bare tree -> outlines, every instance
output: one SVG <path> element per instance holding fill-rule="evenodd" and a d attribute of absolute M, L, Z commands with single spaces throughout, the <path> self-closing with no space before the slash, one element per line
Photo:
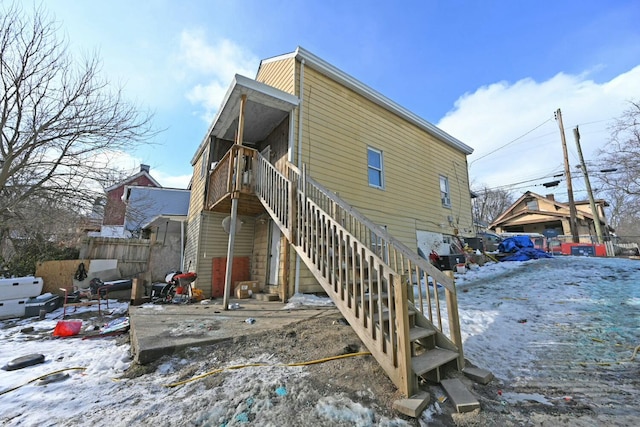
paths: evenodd
<path fill-rule="evenodd" d="M 494 189 L 488 188 L 486 185 L 479 188 L 473 189 L 473 191 L 477 196 L 473 201 L 473 211 L 474 221 L 477 223 L 489 224 L 513 204 L 515 198 L 513 194 L 507 190 L 501 189 Z"/>
<path fill-rule="evenodd" d="M 15 4 L 0 10 L 0 123 L 2 131 L 0 146 L 0 229 L 10 221 L 20 219 L 22 211 L 28 207 L 30 199 L 54 202 L 68 209 L 89 210 L 101 189 L 104 180 L 112 176 L 108 171 L 115 168 L 110 160 L 117 152 L 130 151 L 137 145 L 147 141 L 152 135 L 150 114 L 139 112 L 136 106 L 125 101 L 119 88 L 112 90 L 109 82 L 100 76 L 100 63 L 95 53 L 77 63 L 68 52 L 66 41 L 57 36 L 58 26 L 40 7 L 28 15 Z"/>
<path fill-rule="evenodd" d="M 620 236 L 640 236 L 640 229 L 637 224 L 640 219 L 640 169 L 640 108 L 640 101 L 629 101 L 629 108 L 610 126 L 611 136 L 610 140 L 598 153 L 597 168 L 605 172 L 596 175 L 598 181 L 597 186 L 602 189 L 597 193 L 610 203 L 609 216 L 612 225 Z"/>
<path fill-rule="evenodd" d="M 78 224 L 89 217 L 96 201 L 103 193 L 102 189 L 118 175 L 118 167 L 111 162 L 118 152 L 131 152 L 138 144 L 147 142 L 154 134 L 151 128 L 151 114 L 139 112 L 136 106 L 125 101 L 119 88 L 112 89 L 108 81 L 100 76 L 100 63 L 95 53 L 78 62 L 68 53 L 66 40 L 58 37 L 58 26 L 42 8 L 35 8 L 32 13 L 25 13 L 17 4 L 0 6 L 0 267 L 9 269 L 11 274 L 33 273 L 35 262 L 48 258 L 69 255 L 66 250 L 75 244 L 79 231 Z"/>

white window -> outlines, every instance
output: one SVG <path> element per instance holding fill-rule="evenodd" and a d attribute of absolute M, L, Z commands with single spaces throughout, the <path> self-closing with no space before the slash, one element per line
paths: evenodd
<path fill-rule="evenodd" d="M 451 207 L 451 203 L 448 178 L 444 176 L 440 176 L 439 178 L 440 184 L 440 189 L 442 206 L 445 207 L 449 208 Z"/>
<path fill-rule="evenodd" d="M 538 205 L 538 200 L 536 199 L 531 199 L 526 201 L 526 206 L 528 210 L 539 210 Z"/>
<path fill-rule="evenodd" d="M 382 151 L 369 147 L 368 148 L 368 181 L 370 186 L 378 188 L 384 188 L 383 158 Z"/>

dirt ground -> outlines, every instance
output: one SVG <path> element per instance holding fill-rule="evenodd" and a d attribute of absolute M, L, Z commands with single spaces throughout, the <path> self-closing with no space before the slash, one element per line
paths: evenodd
<path fill-rule="evenodd" d="M 393 401 L 402 397 L 372 356 L 357 356 L 307 366 L 308 374 L 297 387 L 299 392 L 291 411 L 303 413 L 305 408 L 313 408 L 321 397 L 346 395 L 353 401 L 373 410 L 379 419 L 391 420 L 401 418 L 411 425 L 448 426 L 600 426 L 638 426 L 640 415 L 633 413 L 621 413 L 615 410 L 616 403 L 622 399 L 627 407 L 633 407 L 633 400 L 637 398 L 640 384 L 637 364 L 631 364 L 615 373 L 617 382 L 621 377 L 628 382 L 629 396 L 610 396 L 610 408 L 596 407 L 578 396 L 565 396 L 561 386 L 547 384 L 513 387 L 496 379 L 487 385 L 477 384 L 456 373 L 481 402 L 481 410 L 459 415 L 449 402 L 433 404 L 443 393 L 436 384 L 421 385 L 432 394 L 429 419 L 414 419 L 400 415 L 392 409 Z M 220 361 L 242 358 L 250 359 L 265 354 L 273 354 L 282 363 L 303 362 L 367 350 L 357 336 L 336 311 L 320 311 L 317 317 L 284 328 L 276 332 L 249 336 L 207 347 L 186 350 L 183 356 L 206 364 L 208 358 Z M 163 360 L 146 366 L 134 366 L 127 372 L 126 377 L 135 377 L 154 370 Z M 204 378 L 208 388 L 224 385 L 225 373 Z M 504 398 L 510 394 L 531 395 L 532 399 L 509 402 Z M 196 374 L 191 367 L 187 366 L 180 372 L 181 379 L 188 379 Z M 326 421 L 306 418 L 300 425 L 325 425 Z M 545 396 L 544 401 L 536 401 L 536 396 Z M 218 367 L 212 362 L 212 369 Z M 378 420 L 371 420 L 374 426 Z"/>

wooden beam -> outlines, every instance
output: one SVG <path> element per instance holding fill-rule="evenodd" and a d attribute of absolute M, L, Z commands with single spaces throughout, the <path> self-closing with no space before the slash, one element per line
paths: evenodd
<path fill-rule="evenodd" d="M 458 349 L 458 369 L 462 370 L 465 366 L 463 347 L 459 318 L 457 298 L 457 294 L 446 289 L 445 295 L 446 293 L 447 310 L 449 317 L 449 323 L 451 339 Z M 454 271 L 445 271 L 444 273 L 451 278 L 455 290 Z"/>
<path fill-rule="evenodd" d="M 243 143 L 244 124 L 245 116 L 245 108 L 247 96 L 245 94 L 241 95 L 239 116 L 238 125 L 236 144 L 242 145 Z"/>

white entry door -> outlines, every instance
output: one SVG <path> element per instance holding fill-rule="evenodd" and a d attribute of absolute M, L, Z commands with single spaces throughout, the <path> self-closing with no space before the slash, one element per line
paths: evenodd
<path fill-rule="evenodd" d="M 271 234 L 269 254 L 270 255 L 269 262 L 268 285 L 278 285 L 279 270 L 280 260 L 280 250 L 281 232 L 277 225 L 272 221 L 270 228 L 270 236 Z"/>

